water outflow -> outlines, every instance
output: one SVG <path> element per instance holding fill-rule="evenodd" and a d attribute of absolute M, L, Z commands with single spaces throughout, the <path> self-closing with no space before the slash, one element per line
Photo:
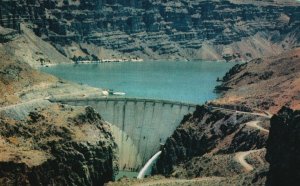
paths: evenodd
<path fill-rule="evenodd" d="M 146 173 L 150 171 L 153 165 L 162 152 L 160 151 L 158 152 L 148 160 L 144 167 L 142 168 L 137 177 L 137 179 L 143 179 Z"/>

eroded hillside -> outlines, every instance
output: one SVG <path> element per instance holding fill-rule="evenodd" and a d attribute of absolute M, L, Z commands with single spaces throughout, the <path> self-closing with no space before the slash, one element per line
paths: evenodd
<path fill-rule="evenodd" d="M 254 108 L 275 113 L 283 106 L 288 106 L 294 109 L 300 109 L 300 100 L 299 96 L 300 92 L 300 49 L 298 48 L 274 57 L 256 59 L 248 63 L 234 66 L 224 77 L 222 85 L 216 88 L 223 93 L 222 97 L 216 101 L 217 103 L 236 104 L 242 104 Z"/>

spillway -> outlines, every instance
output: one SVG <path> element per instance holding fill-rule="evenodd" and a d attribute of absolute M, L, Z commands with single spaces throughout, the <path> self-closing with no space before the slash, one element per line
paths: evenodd
<path fill-rule="evenodd" d="M 153 165 L 156 161 L 162 152 L 163 151 L 161 151 L 157 152 L 153 157 L 151 157 L 150 161 L 149 159 L 143 168 L 142 168 L 137 177 L 137 179 L 143 179 L 149 170 L 150 172 L 151 170 Z"/>
<path fill-rule="evenodd" d="M 180 123 L 184 115 L 191 113 L 196 109 L 196 105 L 162 100 L 161 100 L 126 98 L 79 98 L 73 99 L 53 99 L 50 101 L 77 106 L 92 106 L 102 116 L 104 120 L 112 124 L 112 131 L 119 149 L 119 170 L 137 171 L 140 170 L 145 163 L 156 153 L 159 151 L 161 144 L 164 144 L 166 140 L 174 131 Z"/>

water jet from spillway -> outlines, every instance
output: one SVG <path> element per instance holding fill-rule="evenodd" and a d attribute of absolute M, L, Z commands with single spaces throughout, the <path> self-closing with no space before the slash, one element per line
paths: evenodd
<path fill-rule="evenodd" d="M 143 179 L 145 175 L 149 170 L 150 172 L 150 170 L 155 162 L 158 158 L 162 152 L 163 151 L 160 151 L 158 152 L 148 160 L 144 167 L 142 168 L 137 177 L 137 179 Z"/>

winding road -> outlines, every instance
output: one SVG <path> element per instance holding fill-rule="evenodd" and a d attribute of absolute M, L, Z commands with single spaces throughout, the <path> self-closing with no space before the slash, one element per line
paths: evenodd
<path fill-rule="evenodd" d="M 25 102 L 21 102 L 16 104 L 8 105 L 9 106 L 0 107 L 0 111 L 7 110 L 7 109 L 11 109 L 24 105 L 35 103 L 39 102 L 43 100 L 46 100 L 46 98 L 36 98 L 38 99 L 33 99 Z"/>
<path fill-rule="evenodd" d="M 14 104 L 1 107 L 0 106 L 0 111 L 2 111 L 19 107 L 19 106 L 31 104 L 36 103 L 43 101 L 51 101 L 51 99 L 58 97 L 87 97 L 94 94 L 98 93 L 99 95 L 99 91 L 97 89 L 96 91 L 82 92 L 70 93 L 60 94 L 44 97 L 40 97 L 38 98 L 25 101 Z"/>
<path fill-rule="evenodd" d="M 151 180 L 141 183 L 136 183 L 132 185 L 135 186 L 154 186 L 170 185 L 178 185 L 189 184 L 187 185 L 194 184 L 201 185 L 201 183 L 211 181 L 216 181 L 214 182 L 220 181 L 225 178 L 221 177 L 200 177 L 202 178 L 188 179 L 165 179 L 155 180 Z"/>
<path fill-rule="evenodd" d="M 267 112 L 264 112 L 264 114 L 262 113 L 252 112 L 248 112 L 236 110 L 226 108 L 220 107 L 210 106 L 210 108 L 216 110 L 220 110 L 224 111 L 237 113 L 242 114 L 247 114 L 251 115 L 264 117 L 269 118 L 271 118 L 273 115 Z"/>
<path fill-rule="evenodd" d="M 235 158 L 235 160 L 243 166 L 247 173 L 248 172 L 249 172 L 253 170 L 254 169 L 253 166 L 248 163 L 247 162 L 245 159 L 246 157 L 252 153 L 254 153 L 262 150 L 263 149 L 260 149 L 256 150 L 252 150 L 244 152 L 240 152 L 236 153 Z"/>
<path fill-rule="evenodd" d="M 246 161 L 246 157 L 252 153 L 258 152 L 264 150 L 264 148 L 261 149 L 253 150 L 242 152 L 240 152 L 236 153 L 235 158 L 235 160 L 243 166 L 247 173 L 253 170 L 254 169 L 252 165 L 251 165 Z M 265 129 L 257 124 L 261 122 L 262 121 L 251 121 L 245 124 L 248 127 L 256 128 L 257 129 L 264 132 L 269 133 L 269 130 Z"/>
<path fill-rule="evenodd" d="M 247 123 L 246 124 L 247 127 L 255 128 L 259 130 L 264 132 L 269 133 L 269 130 L 266 129 L 258 125 L 261 121 L 251 121 Z"/>

